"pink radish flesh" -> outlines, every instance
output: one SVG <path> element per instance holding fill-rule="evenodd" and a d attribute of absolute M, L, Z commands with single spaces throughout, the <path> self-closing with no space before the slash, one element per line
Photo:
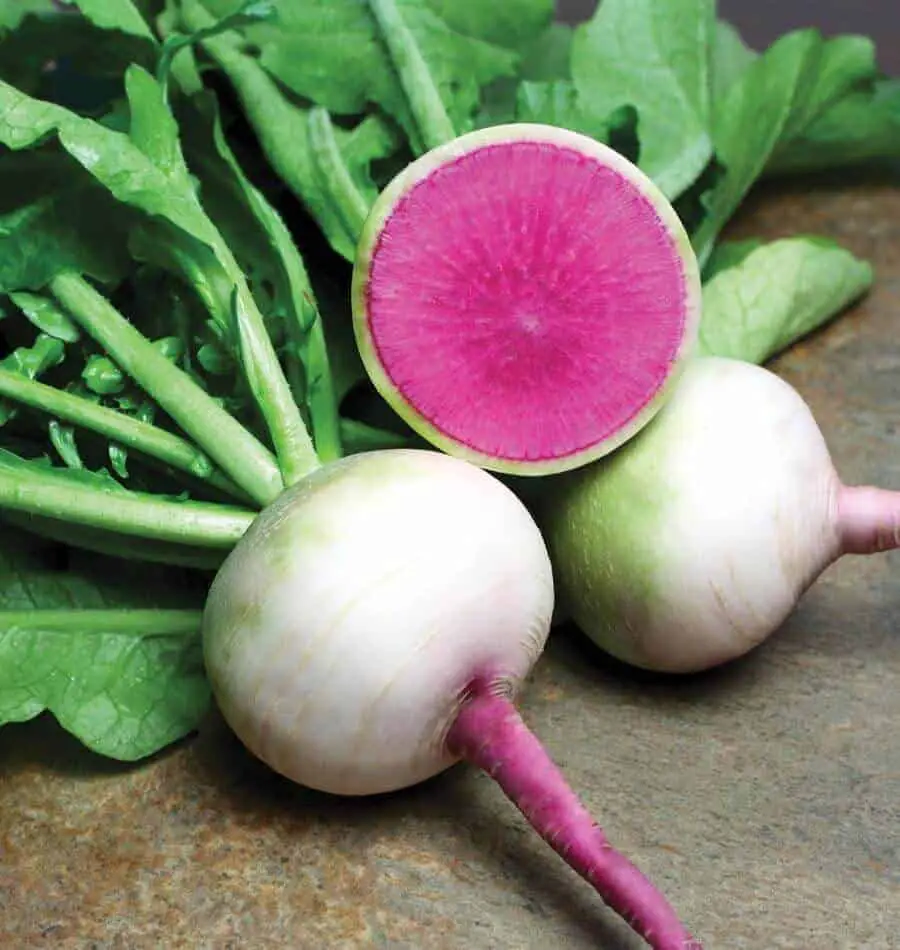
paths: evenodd
<path fill-rule="evenodd" d="M 523 140 L 483 146 L 446 162 L 415 183 L 395 204 L 375 243 L 365 295 L 369 334 L 380 365 L 403 399 L 440 434 L 481 455 L 513 462 L 566 459 L 614 438 L 657 398 L 684 348 L 691 291 L 685 255 L 653 200 L 617 169 L 574 148 L 548 142 Z"/>
<path fill-rule="evenodd" d="M 448 751 L 489 774 L 526 818 L 534 829 L 654 950 L 701 950 L 701 945 L 686 930 L 665 897 L 628 859 L 614 849 L 569 785 L 536 736 L 529 729 L 510 700 L 491 689 L 491 682 L 484 680 L 471 684 L 468 700 L 453 723 L 447 738 Z"/>

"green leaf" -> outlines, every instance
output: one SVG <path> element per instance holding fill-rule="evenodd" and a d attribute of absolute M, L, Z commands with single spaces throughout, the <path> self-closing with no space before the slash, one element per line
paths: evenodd
<path fill-rule="evenodd" d="M 125 387 L 126 381 L 120 369 L 107 357 L 96 354 L 92 354 L 88 359 L 81 373 L 82 379 L 90 391 L 102 396 L 121 393 Z"/>
<path fill-rule="evenodd" d="M 836 102 L 806 128 L 802 135 L 778 147 L 767 164 L 766 174 L 804 173 L 878 161 L 900 159 L 900 79 L 883 79 L 873 83 L 866 88 L 852 91 Z"/>
<path fill-rule="evenodd" d="M 0 141 L 14 148 L 29 148 L 55 134 L 67 151 L 120 201 L 172 225 L 165 246 L 189 241 L 206 255 L 211 280 L 225 285 L 216 315 L 232 333 L 231 340 L 256 401 L 277 446 L 280 460 L 292 473 L 314 463 L 312 445 L 244 277 L 225 242 L 203 210 L 179 151 L 174 122 L 162 102 L 161 91 L 149 74 L 134 66 L 125 77 L 132 106 L 132 131 L 136 140 L 57 106 L 28 97 L 0 82 Z M 115 360 L 129 359 L 128 371 L 175 420 L 252 498 L 265 505 L 284 487 L 283 475 L 268 449 L 217 405 L 192 380 L 156 360 L 150 363 L 138 356 L 150 343 L 80 277 L 99 272 L 92 256 L 101 248 L 106 252 L 125 253 L 121 234 L 102 233 L 103 219 L 86 206 L 80 219 L 75 213 L 57 213 L 24 234 L 6 229 L 14 251 L 0 258 L 0 290 L 36 289 L 50 280 L 54 296 L 60 301 L 57 285 L 64 276 L 79 278 L 77 289 L 68 288 L 83 309 L 78 314 L 63 300 L 73 317 L 95 337 L 103 324 L 103 347 L 115 349 Z M 236 298 L 239 304 L 236 322 L 231 307 Z M 32 251 L 35 246 L 42 247 L 39 259 Z M 71 256 L 65 239 L 72 236 Z"/>
<path fill-rule="evenodd" d="M 723 253 L 735 263 L 720 259 L 716 275 L 703 287 L 703 313 L 700 332 L 700 351 L 705 354 L 730 357 L 761 364 L 834 318 L 869 289 L 873 280 L 872 267 L 832 241 L 811 237 L 793 237 L 758 246 L 748 242 Z"/>
<path fill-rule="evenodd" d="M 808 126 L 816 118 L 853 88 L 874 79 L 878 74 L 874 41 L 866 37 L 853 35 L 842 35 L 827 40 L 819 37 L 818 56 L 815 73 L 808 87 L 799 96 L 793 112 L 782 139 L 788 141 L 800 135 Z"/>
<path fill-rule="evenodd" d="M 717 21 L 712 53 L 711 78 L 712 101 L 714 102 L 725 95 L 734 83 L 738 81 L 758 56 L 744 41 L 737 29 L 731 24 L 722 20 Z"/>
<path fill-rule="evenodd" d="M 603 126 L 595 116 L 585 115 L 575 92 L 571 92 L 570 57 L 574 29 L 567 24 L 551 23 L 548 28 L 520 51 L 521 58 L 517 77 L 500 78 L 483 89 L 480 109 L 474 121 L 477 128 L 520 121 L 543 121 L 528 117 L 545 114 L 549 117 L 557 115 L 561 118 L 570 112 L 578 120 L 573 127 L 595 128 Z M 549 118 L 549 124 L 557 124 Z M 533 89 L 524 88 L 533 84 Z"/>
<path fill-rule="evenodd" d="M 7 293 L 20 290 L 40 290 L 60 270 L 73 269 L 104 282 L 112 282 L 125 273 L 129 265 L 124 240 L 124 230 L 129 216 L 103 189 L 92 185 L 77 185 L 65 191 L 50 191 L 31 203 L 0 215 L 0 292 Z"/>
<path fill-rule="evenodd" d="M 125 481 L 129 478 L 129 474 L 127 466 L 128 456 L 128 452 L 126 448 L 116 443 L 111 442 L 108 446 L 108 454 L 110 462 L 114 472 Z"/>
<path fill-rule="evenodd" d="M 130 0 L 72 0 L 86 18 L 102 29 L 117 30 L 123 33 L 145 38 L 155 42 L 155 36 L 137 6 Z"/>
<path fill-rule="evenodd" d="M 473 126 L 478 129 L 517 121 L 518 97 L 521 83 L 511 79 L 502 79 L 484 88 L 480 109 L 473 120 Z"/>
<path fill-rule="evenodd" d="M 571 78 L 570 62 L 574 31 L 568 24 L 553 22 L 531 42 L 522 48 L 519 74 L 523 80 L 538 81 L 549 81 Z"/>
<path fill-rule="evenodd" d="M 202 42 L 203 49 L 227 75 L 258 138 L 261 148 L 275 172 L 312 215 L 335 250 L 348 260 L 353 260 L 359 236 L 356 225 L 348 224 L 344 210 L 347 205 L 374 201 L 377 190 L 371 178 L 370 167 L 374 161 L 392 155 L 399 145 L 398 138 L 384 121 L 376 116 L 367 117 L 353 129 L 333 128 L 335 149 L 315 148 L 310 133 L 310 109 L 301 107 L 288 100 L 271 77 L 246 50 L 239 34 L 233 33 L 210 36 Z M 192 0 L 182 2 L 182 19 L 185 27 L 193 31 L 209 31 L 215 22 L 200 4 Z M 334 194 L 335 186 L 346 187 L 349 180 L 351 194 Z"/>
<path fill-rule="evenodd" d="M 477 0 L 428 0 L 427 6 L 439 16 L 448 27 L 463 35 L 514 50 L 521 50 L 545 34 L 553 18 L 555 5 L 553 0 L 507 0 L 493 5 Z"/>
<path fill-rule="evenodd" d="M 526 81 L 519 85 L 516 94 L 516 117 L 519 121 L 543 123 L 571 129 L 575 131 L 583 131 L 583 124 L 591 118 L 583 115 L 576 88 L 571 81 L 564 79 L 544 82 Z"/>
<path fill-rule="evenodd" d="M 85 466 L 77 447 L 74 427 L 70 425 L 64 425 L 55 420 L 51 420 L 49 427 L 49 434 L 51 443 L 66 466 L 73 469 L 83 469 Z"/>
<path fill-rule="evenodd" d="M 580 97 L 573 83 L 567 79 L 548 82 L 537 82 L 525 81 L 520 84 L 517 92 L 516 121 L 549 124 L 583 133 L 603 142 L 608 141 L 611 122 L 610 116 L 601 120 L 594 112 L 585 111 Z"/>
<path fill-rule="evenodd" d="M 168 188 L 177 196 L 195 196 L 194 184 L 182 154 L 178 125 L 164 98 L 159 93 L 159 85 L 149 74 L 141 70 L 130 70 L 126 78 L 131 108 L 129 139 L 152 163 L 165 177 Z M 204 220 L 203 229 L 207 228 Z"/>
<path fill-rule="evenodd" d="M 130 233 L 128 248 L 132 256 L 139 261 L 152 264 L 175 275 L 180 275 L 192 289 L 213 319 L 218 337 L 228 346 L 237 365 L 236 343 L 234 329 L 231 324 L 230 306 L 232 285 L 213 248 L 182 231 L 172 229 L 167 221 L 160 219 L 149 219 L 135 226 Z"/>
<path fill-rule="evenodd" d="M 55 134 L 69 154 L 109 190 L 118 201 L 165 218 L 200 241 L 215 244 L 215 232 L 202 210 L 186 174 L 181 174 L 178 161 L 159 166 L 153 162 L 154 149 L 158 157 L 165 159 L 162 143 L 173 130 L 154 103 L 148 83 L 153 81 L 142 69 L 132 68 L 126 77 L 131 80 L 132 118 L 139 141 L 132 141 L 127 134 L 110 129 L 92 120 L 83 118 L 61 107 L 26 96 L 4 82 L 0 82 L 0 142 L 13 150 L 31 148 Z M 149 110 L 154 110 L 150 120 L 144 123 L 141 116 Z M 169 158 L 173 155 L 177 146 L 170 142 Z M 162 122 L 159 130 L 153 127 L 155 121 Z"/>
<path fill-rule="evenodd" d="M 48 549 L 23 533 L 3 527 L 4 543 L 0 558 L 0 725 L 30 719 L 49 709 L 62 726 L 95 752 L 121 760 L 136 760 L 156 752 L 195 729 L 209 705 L 210 695 L 203 668 L 199 633 L 203 590 L 186 586 L 183 571 L 158 570 L 145 565 L 133 570 L 123 561 L 72 554 L 72 564 L 60 571 L 48 558 Z"/>
<path fill-rule="evenodd" d="M 271 19 L 275 12 L 274 4 L 268 0 L 248 0 L 234 12 L 208 27 L 187 35 L 176 32 L 173 28 L 177 22 L 177 12 L 172 5 L 163 13 L 161 27 L 170 31 L 164 42 L 157 69 L 157 80 L 166 88 L 176 55 L 180 58 L 174 70 L 186 93 L 194 94 L 202 90 L 202 80 L 198 74 L 195 59 L 185 56 L 185 52 L 202 40 L 255 23 Z"/>
<path fill-rule="evenodd" d="M 752 253 L 765 245 L 766 241 L 756 238 L 737 241 L 725 241 L 718 244 L 712 254 L 705 270 L 704 277 L 707 282 L 720 272 L 739 265 Z"/>
<path fill-rule="evenodd" d="M 641 167 L 670 199 L 677 197 L 697 179 L 713 155 L 710 133 L 709 68 L 715 25 L 713 0 L 603 0 L 592 20 L 576 29 L 572 50 L 572 77 L 583 104 L 601 120 L 624 105 L 637 108 Z"/>
<path fill-rule="evenodd" d="M 782 36 L 745 70 L 741 76 L 715 104 L 713 120 L 713 135 L 717 157 L 726 169 L 707 201 L 709 214 L 692 238 L 700 263 L 705 264 L 719 233 L 765 169 L 776 148 L 797 139 L 817 116 L 855 85 L 874 75 L 875 65 L 871 42 L 855 37 L 840 37 L 825 41 L 815 30 L 802 30 Z"/>
<path fill-rule="evenodd" d="M 304 4 L 283 0 L 277 4 L 276 22 L 245 28 L 246 39 L 261 50 L 261 64 L 276 78 L 302 98 L 310 100 L 336 114 L 359 115 L 372 103 L 400 122 L 412 143 L 421 151 L 420 134 L 405 93 L 369 6 L 359 0 L 306 0 Z M 445 108 L 458 132 L 467 129 L 478 106 L 481 88 L 499 77 L 514 75 L 517 59 L 510 50 L 455 31 L 423 0 L 398 0 L 397 8 L 420 51 Z M 454 4 L 456 21 L 465 20 L 472 26 L 484 22 L 473 0 Z M 204 5 L 216 16 L 227 14 L 234 5 L 228 0 L 215 0 Z"/>
<path fill-rule="evenodd" d="M 81 337 L 80 330 L 67 314 L 50 298 L 46 296 L 27 292 L 13 292 L 9 297 L 34 327 L 44 334 L 67 343 L 77 342 Z"/>
<path fill-rule="evenodd" d="M 29 379 L 36 379 L 49 369 L 59 364 L 63 356 L 64 350 L 63 344 L 58 340 L 40 333 L 32 347 L 19 347 L 11 354 L 0 362 L 0 367 L 16 372 Z"/>
<path fill-rule="evenodd" d="M 0 0 L 0 38 L 6 30 L 12 31 L 16 29 L 25 18 L 32 14 L 51 14 L 57 12 L 56 7 L 52 0 Z"/>
<path fill-rule="evenodd" d="M 204 370 L 212 375 L 226 375 L 233 372 L 234 366 L 233 361 L 225 350 L 209 342 L 200 347 L 197 352 L 197 359 Z"/>

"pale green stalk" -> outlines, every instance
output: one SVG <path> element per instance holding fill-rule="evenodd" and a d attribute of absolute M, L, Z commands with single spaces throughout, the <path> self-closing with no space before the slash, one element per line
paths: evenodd
<path fill-rule="evenodd" d="M 123 490 L 100 491 L 90 484 L 80 484 L 62 474 L 25 464 L 19 465 L 0 460 L 0 507 L 28 514 L 67 521 L 91 528 L 97 528 L 154 540 L 178 543 L 204 548 L 232 548 L 242 536 L 256 517 L 255 512 L 219 504 L 162 500 L 153 495 Z"/>
<path fill-rule="evenodd" d="M 378 25 L 384 42 L 404 92 L 425 147 L 428 151 L 456 138 L 456 132 L 447 112 L 431 73 L 414 37 L 406 25 L 394 0 L 368 0 L 369 6 Z"/>
<path fill-rule="evenodd" d="M 0 367 L 0 396 L 41 411 L 62 420 L 98 433 L 113 441 L 187 473 L 237 498 L 245 500 L 245 493 L 213 465 L 209 458 L 190 442 L 168 431 L 57 388 L 22 376 Z"/>
<path fill-rule="evenodd" d="M 156 350 L 148 340 L 97 291 L 79 275 L 68 273 L 56 276 L 48 288 L 80 326 L 102 346 L 118 366 L 148 392 L 180 427 L 249 495 L 263 507 L 272 502 L 284 489 L 284 482 L 276 460 L 262 444 L 185 373 Z"/>

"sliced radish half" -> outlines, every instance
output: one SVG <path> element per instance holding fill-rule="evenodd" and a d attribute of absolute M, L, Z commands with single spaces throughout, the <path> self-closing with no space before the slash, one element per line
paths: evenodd
<path fill-rule="evenodd" d="M 353 290 L 354 328 L 362 359 L 373 384 L 393 409 L 433 446 L 493 471 L 538 476 L 573 469 L 609 453 L 639 431 L 660 409 L 686 358 L 693 352 L 700 317 L 701 287 L 698 265 L 685 230 L 669 202 L 646 175 L 616 151 L 588 137 L 555 127 L 525 123 L 499 126 L 466 134 L 420 157 L 396 177 L 380 195 L 366 223 L 354 269 Z"/>

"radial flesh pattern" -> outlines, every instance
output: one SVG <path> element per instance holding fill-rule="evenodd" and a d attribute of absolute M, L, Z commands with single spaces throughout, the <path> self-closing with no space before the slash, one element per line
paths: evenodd
<path fill-rule="evenodd" d="M 696 261 L 679 220 L 665 198 L 639 170 L 619 154 L 589 138 L 557 128 L 520 124 L 471 133 L 427 154 L 407 168 L 384 191 L 369 218 L 354 273 L 354 322 L 362 357 L 374 385 L 400 415 L 436 447 L 496 471 L 539 475 L 574 468 L 608 453 L 636 433 L 660 408 L 696 338 L 701 288 Z"/>

